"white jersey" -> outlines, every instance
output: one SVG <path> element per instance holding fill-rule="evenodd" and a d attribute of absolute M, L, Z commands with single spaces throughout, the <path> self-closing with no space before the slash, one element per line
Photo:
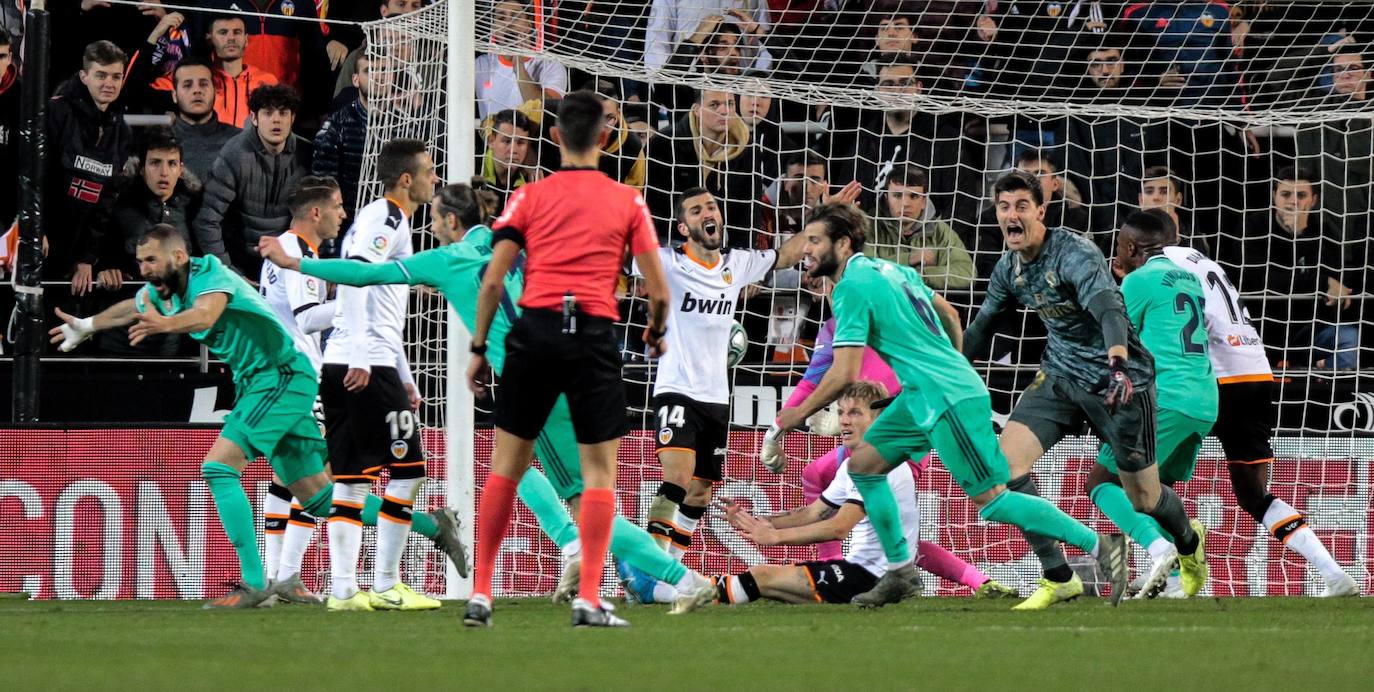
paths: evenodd
<path fill-rule="evenodd" d="M 340 286 L 333 323 L 334 331 L 325 348 L 324 362 L 359 368 L 374 366 L 394 367 L 401 371 L 407 371 L 402 337 L 407 313 L 410 287 L 406 285 L 380 285 L 362 288 Z M 396 203 L 384 198 L 368 204 L 359 211 L 355 222 L 342 241 L 343 258 L 379 263 L 401 260 L 413 254 L 410 223 L 404 211 Z"/>
<path fill-rule="evenodd" d="M 324 280 L 304 275 L 297 271 L 280 268 L 269 262 L 263 262 L 259 284 L 261 293 L 292 337 L 298 350 L 308 357 L 318 375 L 323 360 L 319 334 L 330 325 L 329 318 L 332 313 L 332 306 L 325 305 L 328 298 Z M 317 251 L 306 239 L 292 231 L 288 231 L 280 236 L 281 245 L 286 255 L 293 258 L 317 257 Z"/>
<path fill-rule="evenodd" d="M 503 57 L 490 53 L 484 53 L 476 58 L 474 69 L 479 115 L 483 119 L 501 110 L 518 108 L 526 101 L 520 91 L 514 66 Z M 545 95 L 558 99 L 568 90 L 568 69 L 558 62 L 540 58 L 526 58 L 525 68 Z"/>
<path fill-rule="evenodd" d="M 912 472 L 906 463 L 902 463 L 889 472 L 887 478 L 897 502 L 903 534 L 914 553 L 919 543 L 920 524 L 916 490 Z M 845 560 L 863 567 L 880 578 L 887 570 L 888 562 L 876 531 L 866 515 L 851 531 Z M 834 479 L 821 495 L 821 500 L 836 508 L 846 503 L 862 504 L 862 498 L 849 474 L 850 461 L 846 458 L 837 469 Z"/>
<path fill-rule="evenodd" d="M 1166 257 L 1180 267 L 1194 274 L 1202 284 L 1205 299 L 1204 314 L 1209 343 L 1209 354 L 1218 382 L 1222 384 L 1249 381 L 1267 381 L 1272 379 L 1272 371 L 1261 339 L 1251 323 L 1248 311 L 1240 301 L 1239 293 L 1226 275 L 1222 267 L 1199 251 L 1188 247 L 1170 246 L 1163 249 Z"/>
<path fill-rule="evenodd" d="M 723 249 L 715 266 L 707 266 L 692 256 L 684 245 L 680 248 L 660 248 L 659 252 L 670 290 L 670 303 L 667 321 L 667 351 L 658 363 L 654 394 L 677 393 L 700 403 L 729 404 L 728 350 L 735 309 L 740 293 L 747 285 L 762 280 L 775 266 L 778 257 L 774 250 L 757 251 Z"/>

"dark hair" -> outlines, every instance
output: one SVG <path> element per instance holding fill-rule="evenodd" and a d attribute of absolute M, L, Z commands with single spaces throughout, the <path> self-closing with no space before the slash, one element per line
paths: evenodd
<path fill-rule="evenodd" d="M 1289 165 L 1283 167 L 1278 170 L 1274 177 L 1276 188 L 1278 183 L 1288 181 L 1302 181 L 1310 183 L 1314 185 L 1319 181 L 1308 168 Z"/>
<path fill-rule="evenodd" d="M 570 153 L 584 153 L 596 148 L 603 124 L 603 110 L 601 104 L 593 93 L 583 90 L 566 94 L 559 105 L 557 117 L 557 125 L 562 143 Z"/>
<path fill-rule="evenodd" d="M 105 40 L 98 40 L 86 46 L 83 52 L 82 61 L 82 70 L 89 70 L 94 65 L 107 65 L 118 64 L 122 66 L 128 66 L 128 58 L 125 52 L 112 42 Z"/>
<path fill-rule="evenodd" d="M 182 143 L 170 127 L 155 127 L 146 131 L 141 139 L 138 152 L 143 166 L 147 163 L 148 152 L 155 150 L 176 150 L 179 156 L 184 156 L 184 149 Z"/>
<path fill-rule="evenodd" d="M 288 192 L 285 200 L 285 204 L 294 216 L 304 216 L 311 208 L 321 206 L 330 202 L 334 193 L 340 191 L 340 186 L 337 180 L 329 176 L 321 176 L 307 175 L 297 180 Z"/>
<path fill-rule="evenodd" d="M 1045 163 L 1052 167 L 1057 173 L 1060 168 L 1050 154 L 1043 149 L 1035 148 L 1025 148 L 1016 156 L 1016 165 L 1020 166 L 1024 164 L 1037 163 Z"/>
<path fill-rule="evenodd" d="M 787 161 L 785 168 L 789 168 L 794 165 L 801 165 L 803 169 L 815 165 L 819 165 L 826 169 L 827 177 L 829 170 L 828 159 L 810 148 L 792 155 Z"/>
<path fill-rule="evenodd" d="M 1141 183 L 1143 187 L 1144 181 L 1161 178 L 1167 178 L 1174 188 L 1175 192 L 1181 195 L 1186 199 L 1186 195 L 1183 181 L 1167 166 L 1159 165 L 1147 167 L 1141 175 Z"/>
<path fill-rule="evenodd" d="M 1122 223 L 1123 230 L 1128 228 L 1146 244 L 1153 246 L 1161 246 L 1175 244 L 1178 240 L 1178 229 L 1172 218 L 1164 210 L 1157 209 L 1139 210 L 1130 213 Z"/>
<path fill-rule="evenodd" d="M 246 29 L 246 21 L 243 16 L 224 13 L 211 15 L 205 26 L 207 34 L 211 33 L 215 24 L 219 22 L 228 21 L 238 21 L 244 24 Z"/>
<path fill-rule="evenodd" d="M 581 86 L 581 90 L 592 92 L 600 100 L 610 99 L 617 102 L 621 100 L 621 91 L 616 81 L 604 78 L 594 78 L 586 82 Z"/>
<path fill-rule="evenodd" d="M 509 124 L 515 129 L 519 129 L 523 130 L 527 133 L 533 133 L 535 129 L 530 120 L 523 112 L 513 109 L 507 109 L 496 112 L 491 118 L 491 131 L 495 132 L 500 124 Z"/>
<path fill-rule="evenodd" d="M 734 94 L 723 89 L 711 88 L 703 88 L 695 90 L 695 97 L 693 103 L 698 104 L 704 104 L 705 94 L 709 92 L 721 92 L 726 93 L 733 97 Z"/>
<path fill-rule="evenodd" d="M 820 223 L 824 225 L 829 239 L 834 242 L 841 238 L 849 238 L 852 251 L 856 253 L 862 252 L 866 241 L 867 218 L 853 203 L 841 202 L 827 202 L 814 208 L 807 223 Z"/>
<path fill-rule="evenodd" d="M 390 140 L 383 144 L 377 160 L 377 175 L 384 188 L 389 189 L 397 185 L 401 176 L 405 174 L 414 175 L 419 172 L 418 157 L 427 151 L 425 142 L 415 139 L 398 138 Z"/>
<path fill-rule="evenodd" d="M 288 110 L 294 114 L 300 112 L 301 100 L 297 92 L 290 86 L 283 84 L 258 86 L 249 95 L 248 104 L 250 111 L 255 114 L 264 109 Z"/>
<path fill-rule="evenodd" d="M 887 184 L 890 185 L 894 183 L 909 187 L 919 187 L 928 192 L 928 178 L 925 170 L 915 164 L 903 163 L 894 166 L 887 178 Z"/>
<path fill-rule="evenodd" d="M 436 193 L 438 215 L 454 214 L 465 229 L 481 224 L 485 221 L 482 201 L 478 196 L 483 193 L 492 194 L 489 190 L 479 190 L 477 183 L 481 180 L 481 188 L 486 186 L 485 179 L 474 178 L 471 184 L 455 183 L 441 187 Z"/>
<path fill-rule="evenodd" d="M 0 46 L 8 46 L 12 44 L 13 38 L 6 28 L 0 27 Z"/>
<path fill-rule="evenodd" d="M 163 248 L 174 248 L 179 247 L 184 249 L 188 246 L 186 240 L 174 226 L 164 223 L 159 223 L 144 231 L 139 237 L 135 246 L 140 246 L 152 241 L 158 241 Z"/>
<path fill-rule="evenodd" d="M 1029 191 L 1037 206 L 1042 206 L 1044 202 L 1044 193 L 1037 177 L 1020 170 L 1013 170 L 998 178 L 995 182 L 992 189 L 992 198 L 995 203 L 1000 194 L 1024 190 Z"/>
<path fill-rule="evenodd" d="M 173 69 L 173 81 L 175 82 L 177 78 L 177 72 L 184 68 L 197 67 L 203 67 L 210 71 L 213 77 L 213 66 L 209 61 L 199 56 L 193 55 L 188 55 L 180 60 Z M 212 89 L 214 83 L 212 78 Z"/>
<path fill-rule="evenodd" d="M 702 187 L 692 187 L 678 194 L 675 209 L 675 221 L 682 219 L 686 214 L 686 201 L 690 198 L 705 194 L 712 194 L 710 191 Z"/>

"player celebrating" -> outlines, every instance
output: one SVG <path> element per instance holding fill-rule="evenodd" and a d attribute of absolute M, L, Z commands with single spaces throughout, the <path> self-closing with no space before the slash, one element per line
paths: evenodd
<path fill-rule="evenodd" d="M 1210 361 L 1218 384 L 1218 417 L 1212 431 L 1222 445 L 1234 494 L 1241 508 L 1255 519 L 1272 537 L 1303 556 L 1319 571 L 1326 585 L 1321 597 L 1359 596 L 1359 585 L 1340 566 L 1309 527 L 1298 509 L 1267 492 L 1269 465 L 1275 457 L 1271 444 L 1277 417 L 1276 387 L 1262 342 L 1251 323 L 1246 308 L 1240 303 L 1238 292 L 1217 263 L 1192 248 L 1177 245 L 1177 230 L 1170 218 L 1168 240 L 1164 240 L 1163 254 L 1179 267 L 1197 276 L 1205 296 L 1203 306 Z"/>
<path fill-rule="evenodd" d="M 477 288 L 491 255 L 491 230 L 482 224 L 477 191 L 467 185 L 455 184 L 442 188 L 431 203 L 431 228 L 442 245 L 393 263 L 375 264 L 349 260 L 320 260 L 293 257 L 275 237 L 260 240 L 260 252 L 271 263 L 281 262 L 284 268 L 345 285 L 411 284 L 438 288 L 471 330 L 475 325 Z M 583 490 L 577 456 L 577 446 L 565 397 L 560 396 L 534 447 L 549 476 L 531 467 L 517 486 L 517 494 L 533 512 L 545 532 L 576 565 L 578 554 L 577 529 L 562 500 L 576 506 Z M 610 550 L 659 579 L 681 587 L 684 595 L 679 609 L 691 609 L 701 604 L 696 592 L 707 582 L 661 550 L 644 530 L 620 516 L 615 517 Z M 510 331 L 510 315 L 519 313 L 514 304 L 523 290 L 523 273 L 518 269 L 509 273 L 504 284 L 512 302 L 494 317 L 488 359 L 498 376 L 504 366 L 505 335 Z M 560 590 L 575 590 L 576 583 L 560 584 Z"/>
<path fill-rule="evenodd" d="M 607 137 L 601 103 L 590 92 L 578 91 L 563 97 L 552 133 L 559 144 L 563 169 L 518 189 L 494 225 L 493 254 L 481 287 L 468 376 L 475 394 L 485 395 L 490 330 L 505 293 L 502 281 L 524 247 L 526 259 L 526 286 L 519 303 L 523 310 L 508 333 L 502 395 L 497 400 L 495 444 L 491 473 L 479 501 L 478 558 L 474 589 L 463 619 L 467 626 L 490 626 L 492 575 L 499 546 L 509 524 L 516 485 L 531 461 L 534 442 L 561 394 L 565 395 L 579 448 L 584 489 L 579 515 L 581 558 L 579 597 L 573 601 L 573 626 L 625 626 L 600 600 L 599 588 L 615 510 L 615 459 L 626 424 L 620 352 L 613 325 L 619 316 L 615 291 L 627 245 L 644 278 L 649 301 L 649 324 L 644 337 L 652 356 L 662 352 L 668 306 L 668 292 L 648 211 L 639 192 L 611 180 L 596 169 L 600 151 Z"/>
<path fill-rule="evenodd" d="M 1191 478 L 1202 441 L 1217 418 L 1217 387 L 1210 360 L 1203 318 L 1204 293 L 1198 279 L 1165 256 L 1162 249 L 1178 240 L 1171 218 L 1157 209 L 1129 214 L 1119 232 L 1115 263 L 1124 277 L 1121 287 L 1127 317 L 1155 361 L 1158 401 L 1153 444 L 1158 462 L 1159 481 L 1167 486 Z M 1179 554 L 1152 517 L 1136 512 L 1116 476 L 1118 462 L 1111 446 L 1104 444 L 1084 486 L 1093 502 L 1111 521 L 1149 551 L 1153 564 L 1141 587 L 1141 597 L 1153 598 L 1162 591 Z M 1193 580 L 1181 589 L 1185 598 L 1195 595 L 1203 581 Z"/>
<path fill-rule="evenodd" d="M 863 256 L 866 220 L 854 205 L 829 203 L 819 206 L 804 230 L 809 276 L 835 281 L 832 299 L 837 326 L 833 344 L 834 364 L 816 389 L 800 405 L 782 410 L 769 438 L 801 426 L 807 417 L 830 403 L 859 372 L 866 344 L 876 350 L 895 372 L 904 389 L 880 415 L 851 455 L 849 474 L 861 496 L 887 559 L 887 570 L 872 589 L 854 597 L 853 602 L 869 608 L 919 594 L 919 580 L 887 474 L 894 467 L 935 449 L 946 468 L 979 508 L 981 517 L 1068 542 L 1096 558 L 1113 585 L 1113 602 L 1118 601 L 1126 583 L 1125 542 L 1120 536 L 1099 536 L 1041 498 L 1006 491 L 1008 471 L 991 427 L 991 401 L 983 382 L 957 349 L 962 336 L 955 310 L 924 284 L 916 270 Z"/>
<path fill-rule="evenodd" d="M 647 529 L 672 556 L 680 558 L 689 546 L 697 526 L 711 500 L 713 485 L 722 481 L 729 424 L 729 386 L 727 354 L 739 293 L 748 285 L 761 280 L 776 267 L 790 267 L 800 261 L 804 238 L 798 233 L 776 250 L 722 249 L 724 230 L 722 213 L 712 193 L 699 187 L 682 192 L 676 204 L 677 231 L 687 239 L 679 248 L 660 248 L 657 254 L 665 270 L 673 307 L 668 316 L 668 347 L 657 367 L 652 406 L 657 422 L 657 454 L 664 478 L 649 508 Z"/>
<path fill-rule="evenodd" d="M 1153 450 L 1154 405 L 1153 361 L 1132 329 L 1102 254 L 1092 243 L 1065 230 L 1045 227 L 1043 193 L 1036 177 L 1015 170 L 998 179 L 993 188 L 996 213 L 1008 249 L 994 269 L 985 301 L 967 332 L 963 352 L 971 358 L 985 352 L 995 320 L 1016 301 L 1037 311 L 1048 330 L 1048 343 L 1041 371 L 1019 400 L 1001 436 L 1000 446 L 1010 465 L 1012 480 L 1007 486 L 1021 494 L 1038 495 L 1029 473 L 1035 461 L 1086 417 L 1103 440 L 1112 447 L 1125 491 L 1134 508 L 1154 518 L 1175 539 L 1185 583 L 1205 581 L 1201 524 L 1190 524 L 1178 495 L 1160 483 Z M 1082 582 L 1068 566 L 1058 544 L 1031 533 L 1027 537 L 1046 572 L 1036 592 L 1017 609 L 1040 609 L 1082 595 Z M 1114 587 L 1113 600 L 1121 598 Z"/>
<path fill-rule="evenodd" d="M 299 575 L 301 562 L 314 534 L 317 518 L 306 513 L 285 487 L 274 478 L 263 504 L 266 566 L 270 590 L 281 601 L 319 606 L 323 601 L 304 586 Z M 296 348 L 307 356 L 314 371 L 319 373 L 322 357 L 319 334 L 330 326 L 334 313 L 334 305 L 328 302 L 324 282 L 265 263 L 261 271 L 259 285 L 260 291 L 294 341 Z M 320 243 L 337 237 L 346 214 L 338 183 L 330 177 L 306 176 L 296 182 L 285 201 L 292 215 L 291 229 L 281 235 L 286 252 L 295 257 L 315 257 Z"/>
<path fill-rule="evenodd" d="M 414 591 L 400 580 L 400 562 L 412 521 L 412 505 L 427 475 L 418 422 L 414 414 L 420 402 L 405 355 L 402 337 L 410 288 L 402 285 L 364 288 L 340 287 L 333 334 L 324 350 L 321 386 L 330 458 L 336 482 L 330 516 L 331 595 L 326 605 L 332 610 L 414 610 L 439 608 L 442 603 Z M 431 201 L 437 182 L 433 162 L 423 141 L 397 138 L 384 144 L 378 158 L 378 174 L 387 196 L 364 206 L 341 244 L 344 257 L 377 263 L 397 260 L 412 256 L 410 219 L 418 207 Z M 377 527 L 376 572 L 371 593 L 358 590 L 356 571 L 362 536 L 361 512 L 370 487 L 384 467 L 390 471 Z"/>

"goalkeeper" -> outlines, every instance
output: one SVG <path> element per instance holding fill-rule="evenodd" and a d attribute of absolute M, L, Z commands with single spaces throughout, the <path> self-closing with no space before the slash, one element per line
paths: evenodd
<path fill-rule="evenodd" d="M 425 285 L 440 290 L 470 330 L 475 327 L 477 292 L 491 256 L 491 230 L 481 223 L 483 216 L 477 192 L 469 185 L 455 184 L 442 188 L 432 201 L 432 228 L 442 246 L 385 265 L 352 260 L 322 260 L 289 256 L 274 237 L 261 238 L 258 249 L 264 258 L 281 267 L 343 285 L 362 286 L 385 284 Z M 583 491 L 577 444 L 566 399 L 560 396 L 534 447 L 548 477 L 536 472 L 525 473 L 516 490 L 521 500 L 534 512 L 542 529 L 564 552 L 566 557 L 577 556 L 579 549 L 577 528 L 560 499 L 575 505 Z M 715 592 L 710 582 L 663 551 L 643 529 L 619 516 L 615 518 L 610 551 L 647 573 L 677 587 L 680 597 L 675 603 L 674 612 L 687 612 L 712 601 Z M 518 268 L 505 277 L 505 296 L 494 320 L 489 341 L 488 359 L 498 376 L 504 363 L 505 336 L 519 312 L 516 303 L 523 290 L 523 274 Z M 578 570 L 566 569 L 554 594 L 555 601 L 568 600 L 578 591 Z"/>

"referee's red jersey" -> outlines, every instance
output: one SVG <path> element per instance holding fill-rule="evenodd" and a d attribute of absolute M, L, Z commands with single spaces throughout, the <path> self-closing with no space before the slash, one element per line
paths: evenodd
<path fill-rule="evenodd" d="M 634 256 L 658 248 L 651 218 L 639 191 L 611 179 L 596 169 L 562 169 L 539 181 L 521 186 L 510 198 L 501 216 L 493 223 L 494 241 L 511 238 L 522 244 L 526 252 L 525 287 L 519 306 L 528 309 L 561 310 L 565 293 L 572 291 L 582 312 L 612 320 L 620 319 L 615 292 L 627 245 Z"/>

